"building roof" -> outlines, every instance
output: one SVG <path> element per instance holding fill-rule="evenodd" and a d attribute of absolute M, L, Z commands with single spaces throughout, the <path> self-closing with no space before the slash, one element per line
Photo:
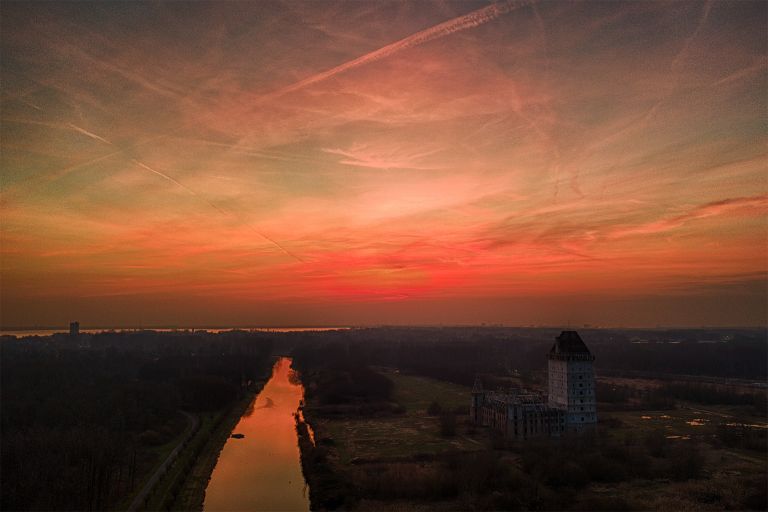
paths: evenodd
<path fill-rule="evenodd" d="M 592 355 L 576 331 L 563 331 L 560 335 L 555 338 L 556 340 L 550 351 L 550 355 Z"/>
<path fill-rule="evenodd" d="M 541 394 L 520 388 L 516 389 L 511 389 L 507 392 L 499 391 L 492 391 L 485 393 L 486 402 L 493 402 L 510 405 L 531 405 L 546 406 L 546 400 Z"/>

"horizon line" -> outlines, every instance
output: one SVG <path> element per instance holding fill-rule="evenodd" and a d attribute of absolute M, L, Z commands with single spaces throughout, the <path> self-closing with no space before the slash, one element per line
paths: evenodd
<path fill-rule="evenodd" d="M 170 330 L 181 331 L 214 329 L 219 330 L 249 330 L 272 329 L 351 329 L 382 328 L 473 328 L 540 329 L 590 330 L 613 329 L 747 329 L 768 329 L 768 325 L 665 325 L 661 324 L 653 325 L 603 325 L 585 324 L 579 325 L 557 324 L 530 324 L 526 325 L 483 322 L 485 323 L 418 323 L 408 324 L 386 323 L 356 324 L 305 324 L 247 325 L 180 325 L 110 326 L 99 325 L 95 326 L 79 326 L 81 331 L 95 330 L 106 331 L 133 331 Z M 58 331 L 65 332 L 69 331 L 69 325 L 57 326 L 0 326 L 0 334 L 8 332 L 43 331 Z"/>

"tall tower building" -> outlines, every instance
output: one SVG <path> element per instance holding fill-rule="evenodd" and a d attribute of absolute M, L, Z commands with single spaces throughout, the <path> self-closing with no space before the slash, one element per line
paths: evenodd
<path fill-rule="evenodd" d="M 72 337 L 77 337 L 79 334 L 79 323 L 78 321 L 74 321 L 69 323 L 69 335 Z"/>
<path fill-rule="evenodd" d="M 480 420 L 480 410 L 483 404 L 483 392 L 482 383 L 479 377 L 476 377 L 473 388 L 470 409 L 470 417 L 473 422 L 478 423 Z"/>
<path fill-rule="evenodd" d="M 568 430 L 578 430 L 597 423 L 594 370 L 593 365 L 594 357 L 576 331 L 563 331 L 557 338 L 548 355 L 548 403 L 550 407 L 563 410 L 566 414 L 566 426 Z"/>

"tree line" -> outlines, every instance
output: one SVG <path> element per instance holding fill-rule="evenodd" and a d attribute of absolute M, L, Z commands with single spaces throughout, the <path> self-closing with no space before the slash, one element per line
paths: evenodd
<path fill-rule="evenodd" d="M 188 425 L 180 409 L 195 413 L 220 410 L 234 401 L 248 382 L 260 377 L 271 363 L 271 345 L 268 339 L 252 340 L 234 335 L 181 335 L 150 333 L 121 334 L 113 333 L 87 337 L 88 345 L 65 337 L 12 340 L 0 342 L 1 450 L 2 488 L 0 506 L 3 510 L 100 510 L 115 507 L 133 494 L 164 451 L 157 449 L 175 440 Z"/>

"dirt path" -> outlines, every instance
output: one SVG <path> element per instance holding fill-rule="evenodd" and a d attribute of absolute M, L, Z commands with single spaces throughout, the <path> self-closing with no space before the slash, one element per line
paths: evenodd
<path fill-rule="evenodd" d="M 727 414 L 700 408 L 696 408 L 684 405 L 681 405 L 681 409 L 685 409 L 690 410 L 695 412 L 708 414 L 716 416 L 723 418 L 734 418 L 734 416 Z"/>
<path fill-rule="evenodd" d="M 187 428 L 182 439 L 155 471 L 132 501 L 128 508 L 128 512 L 133 512 L 139 509 L 145 502 L 154 487 L 166 472 L 181 451 L 185 443 L 195 431 L 199 422 L 199 418 L 183 411 L 180 411 L 188 420 Z"/>

